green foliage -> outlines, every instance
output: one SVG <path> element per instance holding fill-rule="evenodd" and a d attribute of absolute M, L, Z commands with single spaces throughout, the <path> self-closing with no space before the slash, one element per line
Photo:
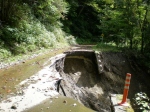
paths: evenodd
<path fill-rule="evenodd" d="M 150 27 L 149 15 L 150 13 L 150 1 L 148 0 L 124 0 L 114 0 L 114 1 L 108 4 L 108 3 L 105 4 L 105 8 L 104 6 L 101 11 L 102 11 L 101 18 L 100 16 L 101 24 L 97 27 L 103 32 L 101 33 L 105 36 L 100 36 L 102 42 L 106 43 L 113 42 L 119 47 L 129 48 L 133 53 L 136 49 L 136 51 L 138 54 L 140 64 L 146 68 L 150 71 L 150 47 L 150 33 L 149 35 Z"/>
<path fill-rule="evenodd" d="M 9 0 L 3 0 L 1 1 L 0 2 L 0 39 L 0 43 L 3 43 L 0 48 L 1 48 L 1 59 L 9 56 L 13 54 L 14 55 L 25 54 L 30 52 L 34 52 L 37 50 L 41 49 L 55 47 L 59 47 L 61 44 L 61 47 L 68 45 L 67 42 L 72 43 L 74 43 L 74 39 L 61 30 L 62 24 L 59 19 L 63 19 L 65 15 L 68 11 L 68 5 L 66 1 L 60 0 L 55 1 L 53 0 L 40 0 L 36 1 L 32 0 L 24 0 L 20 1 L 16 0 L 11 1 Z M 8 9 L 9 10 L 5 10 L 3 9 Z"/>
<path fill-rule="evenodd" d="M 74 36 L 78 38 L 89 39 L 92 41 L 95 41 L 100 36 L 101 32 L 97 26 L 98 25 L 100 25 L 100 21 L 99 16 L 101 11 L 101 7 L 99 1 L 91 0 L 87 0 L 81 1 L 75 0 L 73 1 L 67 0 L 68 4 L 69 2 L 70 8 L 69 13 L 65 17 L 62 21 L 63 21 L 64 25 L 63 29 L 68 33 L 70 33 L 74 35 Z"/>
<path fill-rule="evenodd" d="M 66 36 L 67 42 L 71 45 L 76 45 L 77 44 L 76 40 L 73 36 L 69 35 L 70 36 Z"/>
<path fill-rule="evenodd" d="M 120 52 L 122 50 L 120 49 L 113 43 L 109 43 L 105 44 L 103 43 L 99 43 L 99 45 L 98 43 L 96 47 L 94 47 L 95 50 L 100 51 L 109 52 L 107 51 L 112 52 Z"/>
<path fill-rule="evenodd" d="M 58 0 L 56 1 L 52 0 L 48 0 L 42 1 L 44 0 L 39 0 L 35 3 L 33 4 L 35 5 L 29 4 L 32 5 L 33 9 L 33 11 L 32 11 L 37 19 L 41 21 L 40 22 L 45 25 L 47 29 L 52 30 L 50 26 L 59 26 L 60 24 L 58 20 L 58 19 L 63 18 L 66 13 L 68 12 L 68 8 L 66 7 L 68 7 L 67 3 L 62 0 Z"/>
<path fill-rule="evenodd" d="M 149 0 L 81 0 L 83 1 L 76 0 L 72 1 L 68 0 L 31 0 L 0 0 L 0 43 L 4 43 L 1 46 L 2 51 L 1 54 L 5 52 L 6 56 L 0 55 L 6 57 L 12 54 L 26 53 L 45 48 L 57 47 L 61 47 L 63 42 L 64 45 L 72 44 L 76 44 L 76 40 L 80 44 L 91 44 L 100 43 L 96 46 L 99 48 L 105 48 L 109 49 L 111 48 L 117 50 L 117 47 L 128 47 L 131 49 L 137 50 L 141 49 L 142 53 L 149 59 L 150 47 L 150 33 L 149 35 L 150 27 L 150 23 L 149 19 L 150 13 L 150 4 Z M 101 44 L 103 43 L 111 43 L 115 44 L 115 47 L 110 44 Z M 150 62 L 146 61 L 146 65 L 149 65 Z M 70 36 L 71 33 L 74 36 Z"/>
<path fill-rule="evenodd" d="M 77 37 L 76 42 L 79 44 L 85 45 L 88 44 L 86 45 L 91 44 L 95 44 L 97 43 L 92 41 L 94 40 L 90 39 L 78 38 Z"/>
<path fill-rule="evenodd" d="M 0 60 L 2 60 L 11 56 L 11 52 L 7 49 L 5 48 L 1 48 L 0 46 Z"/>
<path fill-rule="evenodd" d="M 123 28 L 124 28 L 126 24 L 122 23 L 125 21 L 121 18 L 122 13 L 118 11 L 110 11 L 106 8 L 105 10 L 104 8 L 104 11 L 106 15 L 104 16 L 103 17 L 101 23 L 101 24 L 102 25 L 98 26 L 102 31 L 104 36 L 103 38 L 104 42 L 110 42 L 112 41 L 116 43 L 116 45 L 119 45 L 119 43 L 124 41 L 125 39 L 125 34 L 123 34 L 124 32 L 123 33 Z"/>
<path fill-rule="evenodd" d="M 150 111 L 150 107 L 149 103 L 150 105 L 150 100 L 146 93 L 140 92 L 141 93 L 136 93 L 134 99 L 134 106 L 136 107 L 136 111 L 142 112 L 146 112 Z"/>
<path fill-rule="evenodd" d="M 103 14 L 101 20 L 101 25 L 97 26 L 103 31 L 101 32 L 105 35 L 104 42 L 108 42 L 113 41 L 117 44 L 122 43 L 123 46 L 130 47 L 131 50 L 133 48 L 139 50 L 139 48 L 140 46 L 142 50 L 144 50 L 144 46 L 148 43 L 147 42 L 149 43 L 149 34 L 147 32 L 149 28 L 148 16 L 149 12 L 149 5 L 148 1 L 135 0 L 131 0 L 121 1 L 114 0 L 114 2 L 110 2 L 112 3 L 106 5 L 103 9 Z"/>

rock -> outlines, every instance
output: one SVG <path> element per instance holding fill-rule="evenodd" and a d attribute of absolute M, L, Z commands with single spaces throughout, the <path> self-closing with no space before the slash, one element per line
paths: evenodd
<path fill-rule="evenodd" d="M 11 92 L 10 88 L 8 91 L 7 89 L 7 93 L 10 93 Z"/>
<path fill-rule="evenodd" d="M 50 90 L 53 90 L 52 86 L 51 88 L 50 86 Z"/>
<path fill-rule="evenodd" d="M 55 97 L 55 99 L 58 99 L 58 97 Z"/>
<path fill-rule="evenodd" d="M 22 63 L 26 63 L 24 60 Z"/>
<path fill-rule="evenodd" d="M 12 104 L 11 109 L 17 109 L 17 108 L 14 104 L 13 106 Z"/>
<path fill-rule="evenodd" d="M 32 86 L 33 89 L 36 87 Z"/>
<path fill-rule="evenodd" d="M 12 102 L 12 100 L 10 99 L 8 99 L 7 102 Z"/>
<path fill-rule="evenodd" d="M 73 106 L 76 106 L 78 104 L 74 103 Z"/>
<path fill-rule="evenodd" d="M 6 86 L 3 86 L 2 89 L 6 89 Z"/>
<path fill-rule="evenodd" d="M 64 99 L 63 103 L 67 103 L 66 99 L 65 101 Z"/>
<path fill-rule="evenodd" d="M 22 90 L 18 91 L 17 90 L 17 95 L 24 95 L 24 91 Z"/>
<path fill-rule="evenodd" d="M 75 90 L 74 91 L 73 89 L 73 93 L 76 94 L 79 92 Z"/>

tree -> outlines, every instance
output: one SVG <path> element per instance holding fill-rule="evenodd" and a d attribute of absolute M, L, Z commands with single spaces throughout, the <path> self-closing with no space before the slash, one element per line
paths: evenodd
<path fill-rule="evenodd" d="M 106 5 L 106 6 L 103 10 L 103 16 L 101 20 L 101 24 L 99 27 L 107 36 L 107 41 L 113 41 L 117 44 L 118 42 L 121 43 L 126 43 L 127 46 L 129 43 L 129 48 L 132 49 L 133 47 L 137 49 L 141 46 L 141 52 L 143 52 L 144 48 L 144 47 L 148 41 L 144 41 L 149 37 L 146 32 L 148 31 L 149 26 L 149 22 L 147 18 L 148 17 L 149 9 L 149 1 L 135 0 L 123 0 L 125 1 L 119 0 L 114 0 L 110 5 Z M 119 41 L 118 40 L 119 38 Z M 142 43 L 139 43 L 140 42 Z"/>
<path fill-rule="evenodd" d="M 142 0 L 137 0 L 137 6 L 138 12 L 137 10 L 138 18 L 138 23 L 141 33 L 141 50 L 142 54 L 144 51 L 144 47 L 146 43 L 146 41 L 145 41 L 147 37 L 146 38 L 146 33 L 149 28 L 149 23 L 147 19 L 147 18 L 149 11 L 149 0 L 145 0 L 141 1 Z"/>
<path fill-rule="evenodd" d="M 23 14 L 21 10 L 19 10 L 21 7 L 20 3 L 22 2 L 19 0 L 0 0 L 0 21 L 2 25 L 16 25 L 17 22 L 19 22 L 17 21 L 21 19 L 21 16 L 23 16 Z"/>
<path fill-rule="evenodd" d="M 101 34 L 101 32 L 97 26 L 100 25 L 100 16 L 101 12 L 100 12 L 103 1 L 93 0 L 81 0 L 83 1 L 75 0 L 73 1 L 67 0 L 70 6 L 70 9 L 68 14 L 63 21 L 64 25 L 64 30 L 68 33 L 70 33 L 79 38 L 90 39 L 92 41 L 97 41 L 99 38 Z"/>

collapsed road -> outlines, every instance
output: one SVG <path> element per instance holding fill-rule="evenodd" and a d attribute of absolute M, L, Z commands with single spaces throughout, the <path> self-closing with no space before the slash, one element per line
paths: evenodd
<path fill-rule="evenodd" d="M 32 107 L 38 104 L 44 100 L 51 97 L 58 95 L 58 93 L 55 88 L 56 87 L 55 85 L 58 80 L 62 78 L 60 77 L 59 73 L 56 70 L 54 66 L 56 60 L 58 60 L 61 58 L 65 57 L 65 54 L 61 54 L 54 57 L 50 58 L 51 62 L 51 65 L 49 66 L 44 67 L 44 68 L 34 75 L 23 81 L 18 85 L 16 86 L 17 92 L 18 93 L 11 93 L 6 100 L 3 100 L 0 104 L 0 110 L 3 112 L 8 112 L 15 111 L 20 112 Z"/>
<path fill-rule="evenodd" d="M 145 87 L 141 87 L 144 79 L 141 79 L 140 86 L 138 79 L 137 81 L 136 76 L 140 77 L 140 70 L 137 68 L 138 66 L 131 65 L 131 64 L 127 57 L 122 53 L 107 53 L 95 52 L 91 50 L 71 50 L 53 57 L 49 58 L 50 64 L 44 63 L 43 68 L 36 73 L 25 80 L 19 83 L 15 88 L 17 90 L 15 93 L 11 92 L 6 98 L 1 99 L 0 106 L 0 111 L 5 112 L 22 112 L 20 111 L 29 112 L 42 112 L 40 111 L 48 112 L 51 110 L 54 112 L 62 112 L 63 110 L 67 111 L 66 108 L 70 111 L 75 112 L 83 112 L 83 110 L 87 112 L 92 112 L 96 111 L 101 112 L 112 112 L 110 98 L 110 94 L 120 94 L 123 90 L 125 74 L 129 72 L 134 76 L 133 80 L 131 80 L 131 89 L 129 95 L 130 99 L 133 97 L 134 93 L 138 92 L 139 89 L 145 91 L 149 90 Z M 60 107 L 64 105 L 66 107 Z"/>

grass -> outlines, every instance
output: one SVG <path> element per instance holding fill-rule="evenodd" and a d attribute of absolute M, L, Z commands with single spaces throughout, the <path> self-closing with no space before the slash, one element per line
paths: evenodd
<path fill-rule="evenodd" d="M 108 44 L 102 43 L 98 43 L 93 49 L 96 51 L 100 51 L 111 52 L 109 51 L 114 52 L 121 52 L 121 48 L 118 47 L 114 44 Z"/>
<path fill-rule="evenodd" d="M 53 51 L 61 49 L 66 49 L 70 47 L 67 45 L 61 45 L 61 48 L 60 46 L 53 48 L 55 47 L 50 48 L 46 48 L 48 49 L 44 48 L 39 50 L 32 51 L 34 52 L 28 52 L 27 54 L 23 54 L 13 55 L 15 56 L 12 55 L 6 58 L 0 60 L 2 65 L 7 65 L 5 66 L 10 65 L 12 65 L 16 63 L 30 59 L 40 55 L 46 54 Z"/>
<path fill-rule="evenodd" d="M 0 61 L 2 64 L 5 63 L 10 63 L 18 60 L 22 60 L 22 58 L 25 58 L 31 55 L 36 54 L 42 53 L 48 50 L 59 48 L 63 48 L 67 47 L 72 44 L 74 44 L 76 43 L 74 37 L 70 35 L 68 35 L 64 32 L 62 30 L 60 27 L 53 27 L 53 31 L 49 31 L 44 27 L 46 26 L 42 25 L 39 21 L 32 22 L 34 21 L 32 20 L 29 25 L 29 21 L 25 21 L 21 24 L 25 27 L 21 27 L 23 28 L 19 30 L 16 28 L 14 28 L 8 27 L 4 29 L 7 31 L 7 37 L 12 36 L 15 40 L 16 41 L 6 40 L 10 43 L 6 45 L 1 39 L 0 42 Z M 4 34 L 3 36 L 5 36 Z"/>
<path fill-rule="evenodd" d="M 92 42 L 92 40 L 90 39 L 88 39 L 76 38 L 76 42 L 81 45 L 88 45 L 93 44 L 91 45 L 98 43 L 96 42 Z"/>

